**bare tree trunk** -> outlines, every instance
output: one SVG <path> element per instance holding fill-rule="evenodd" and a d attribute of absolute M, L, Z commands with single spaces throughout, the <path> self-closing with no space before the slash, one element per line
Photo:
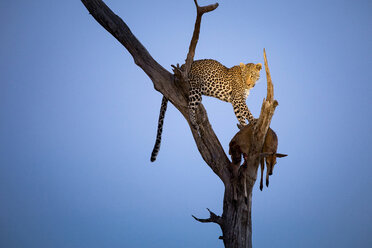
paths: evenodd
<path fill-rule="evenodd" d="M 223 213 L 222 217 L 224 220 L 224 224 L 222 227 L 223 235 L 223 239 L 225 247 L 234 247 L 238 248 L 243 247 L 252 247 L 252 236 L 251 207 L 251 192 L 248 192 L 248 199 L 244 198 L 244 194 L 238 194 L 234 201 L 234 185 L 230 185 L 224 189 L 225 191 L 223 209 Z"/>
<path fill-rule="evenodd" d="M 174 67 L 174 75 L 166 70 L 154 60 L 145 48 L 132 33 L 127 25 L 100 0 L 81 0 L 92 16 L 126 48 L 133 57 L 136 64 L 143 69 L 152 81 L 155 88 L 179 110 L 189 124 L 194 140 L 203 159 L 224 184 L 225 188 L 222 217 L 218 216 L 208 209 L 210 217 L 206 219 L 200 219 L 193 216 L 196 220 L 204 223 L 211 222 L 218 224 L 221 228 L 223 234 L 221 238 L 226 248 L 252 248 L 252 231 L 251 212 L 252 192 L 253 186 L 256 181 L 260 155 L 266 134 L 276 107 L 278 103 L 273 98 L 273 87 L 267 63 L 265 49 L 264 52 L 265 66 L 267 77 L 267 96 L 262 105 L 260 116 L 254 127 L 249 154 L 244 155 L 246 161 L 243 165 L 231 163 L 224 151 L 209 122 L 205 108 L 200 104 L 197 113 L 197 129 L 192 128 L 189 117 L 188 106 L 188 94 L 189 86 L 186 79 L 192 63 L 199 34 L 202 15 L 217 8 L 218 4 L 201 7 L 194 0 L 197 10 L 197 15 L 194 32 L 190 45 L 184 72 L 178 65 Z"/>

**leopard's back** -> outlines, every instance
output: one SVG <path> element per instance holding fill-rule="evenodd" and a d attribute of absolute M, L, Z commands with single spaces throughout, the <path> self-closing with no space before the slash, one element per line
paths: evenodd
<path fill-rule="evenodd" d="M 211 96 L 227 102 L 231 102 L 231 95 L 233 88 L 233 74 L 231 73 L 231 69 L 226 67 L 217 61 L 210 59 L 205 59 L 203 60 L 198 60 L 193 62 L 189 75 L 190 86 L 200 88 L 202 95 Z"/>

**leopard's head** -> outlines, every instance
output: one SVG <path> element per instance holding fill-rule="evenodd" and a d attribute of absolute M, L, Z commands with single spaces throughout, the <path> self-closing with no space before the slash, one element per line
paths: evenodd
<path fill-rule="evenodd" d="M 245 63 L 240 63 L 240 67 L 242 72 L 242 76 L 243 80 L 249 88 L 253 88 L 254 87 L 256 82 L 260 77 L 260 71 L 262 68 L 262 64 L 260 63 L 255 64 L 253 63 L 243 64 Z"/>

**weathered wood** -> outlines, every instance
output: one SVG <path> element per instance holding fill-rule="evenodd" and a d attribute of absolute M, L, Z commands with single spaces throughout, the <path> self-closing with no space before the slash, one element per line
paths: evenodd
<path fill-rule="evenodd" d="M 123 20 L 114 13 L 100 0 L 81 0 L 92 16 L 126 48 L 132 56 L 135 62 L 149 77 L 152 81 L 155 89 L 170 101 L 180 112 L 188 122 L 197 147 L 204 160 L 225 185 L 225 189 L 222 216 L 218 216 L 209 210 L 211 216 L 207 219 L 193 218 L 201 222 L 213 222 L 219 224 L 223 233 L 222 239 L 226 248 L 239 247 L 252 247 L 252 235 L 251 212 L 252 191 L 257 175 L 258 163 L 264 140 L 277 104 L 273 97 L 273 89 L 265 51 L 264 56 L 268 87 L 266 100 L 262 104 L 260 116 L 254 127 L 251 145 L 249 153 L 245 155 L 245 162 L 242 166 L 238 164 L 232 164 L 229 160 L 222 147 L 209 122 L 205 108 L 200 104 L 196 115 L 200 132 L 191 127 L 187 103 L 189 85 L 185 82 L 194 57 L 196 45 L 199 37 L 201 18 L 202 14 L 214 10 L 218 4 L 201 7 L 194 1 L 197 8 L 197 18 L 194 31 L 186 61 L 187 67 L 183 72 L 179 72 L 179 66 L 175 67 L 175 74 L 178 70 L 178 77 L 184 80 L 175 80 L 175 76 L 166 70 L 156 62 L 145 48 L 133 34 Z"/>

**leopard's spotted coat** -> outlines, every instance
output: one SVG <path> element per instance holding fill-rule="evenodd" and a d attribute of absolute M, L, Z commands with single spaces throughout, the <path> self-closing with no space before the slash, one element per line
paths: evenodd
<path fill-rule="evenodd" d="M 197 126 L 195 115 L 196 110 L 201 100 L 203 95 L 215 97 L 223 101 L 230 102 L 233 106 L 235 114 L 241 125 L 246 125 L 246 118 L 250 122 L 254 121 L 254 117 L 249 110 L 246 104 L 246 100 L 249 94 L 249 90 L 254 87 L 256 82 L 259 78 L 262 65 L 261 63 L 255 64 L 251 63 L 238 65 L 231 68 L 227 68 L 217 61 L 210 59 L 206 59 L 202 60 L 198 60 L 193 62 L 188 76 L 188 80 L 190 84 L 189 103 L 190 121 L 193 127 Z M 157 155 L 160 148 L 161 135 L 167 99 L 163 98 L 159 119 L 158 128 L 158 133 L 150 161 L 155 161 Z"/>

